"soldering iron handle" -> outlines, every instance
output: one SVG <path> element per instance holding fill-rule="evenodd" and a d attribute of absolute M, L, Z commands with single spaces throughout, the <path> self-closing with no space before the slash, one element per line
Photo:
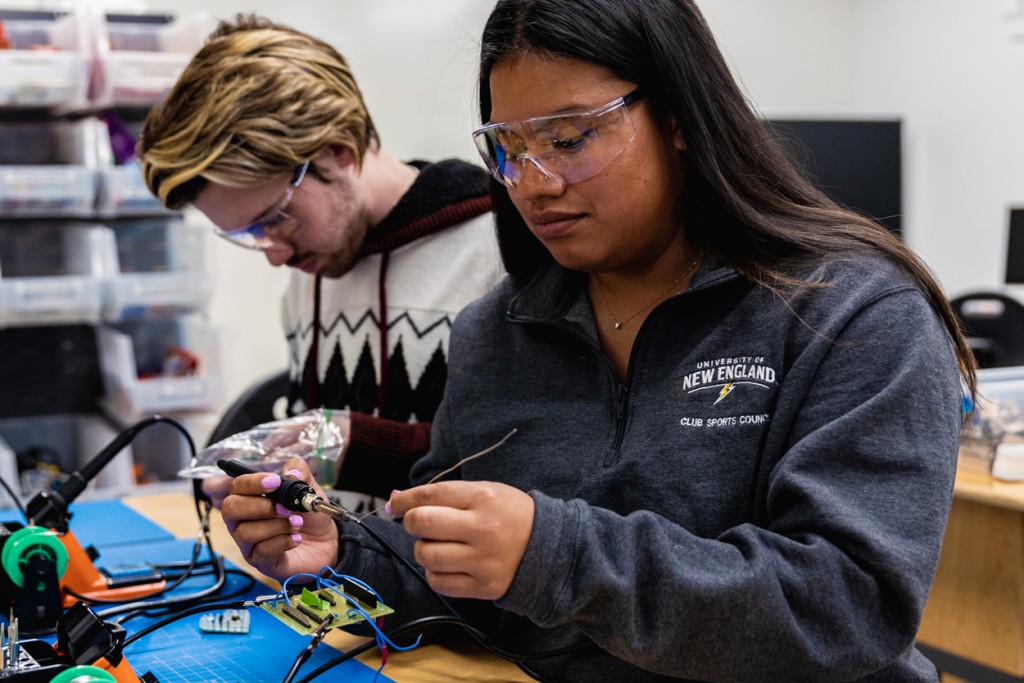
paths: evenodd
<path fill-rule="evenodd" d="M 283 506 L 291 511 L 304 512 L 311 511 L 310 503 L 317 497 L 314 490 L 309 484 L 297 479 L 281 476 L 281 485 L 275 490 L 265 494 L 270 500 Z M 233 477 L 261 472 L 237 460 L 219 459 L 217 464 L 224 472 Z"/>
<path fill-rule="evenodd" d="M 233 478 L 246 474 L 253 474 L 259 471 L 245 464 L 238 460 L 228 459 L 219 459 L 217 462 L 218 467 Z"/>

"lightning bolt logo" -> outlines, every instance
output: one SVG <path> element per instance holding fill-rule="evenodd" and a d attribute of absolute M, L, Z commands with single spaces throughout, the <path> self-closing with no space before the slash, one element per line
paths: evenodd
<path fill-rule="evenodd" d="M 721 390 L 718 397 L 713 405 L 717 405 L 717 403 L 721 402 L 734 388 L 734 383 L 731 382 L 724 385 Z"/>

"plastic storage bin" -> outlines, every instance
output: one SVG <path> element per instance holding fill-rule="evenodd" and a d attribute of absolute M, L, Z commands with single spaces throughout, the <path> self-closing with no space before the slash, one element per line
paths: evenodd
<path fill-rule="evenodd" d="M 0 476 L 3 480 L 20 499 L 20 488 L 18 475 L 16 454 L 3 439 L 0 435 Z M 5 508 L 15 508 L 17 501 L 13 500 L 7 490 L 0 490 L 0 507 Z"/>
<path fill-rule="evenodd" d="M 50 323 L 99 322 L 101 315 L 103 280 L 116 272 L 115 237 L 109 228 L 100 225 L 27 222 L 0 226 L 0 325 L 20 325 Z"/>
<path fill-rule="evenodd" d="M 128 216 L 169 215 L 173 213 L 164 208 L 157 197 L 152 194 L 146 186 L 139 167 L 135 162 L 123 165 L 101 168 L 97 208 L 98 213 L 103 217 Z"/>
<path fill-rule="evenodd" d="M 106 134 L 101 142 L 100 157 L 100 178 L 97 205 L 97 211 L 102 216 L 118 217 L 131 216 L 173 216 L 178 214 L 165 208 L 145 185 L 140 166 L 134 154 L 135 145 L 141 133 L 143 118 L 125 119 L 111 109 L 99 115 Z"/>
<path fill-rule="evenodd" d="M 97 415 L 81 414 L 70 414 L 0 420 L 0 436 L 26 467 L 21 470 L 20 493 L 26 499 L 39 490 L 50 490 L 61 478 L 50 474 L 55 471 L 65 474 L 78 470 L 97 455 L 117 434 L 108 423 Z M 132 489 L 135 482 L 132 467 L 132 454 L 130 446 L 116 455 L 88 485 L 78 500 L 124 494 Z M 28 464 L 34 462 L 40 465 L 33 467 Z"/>
<path fill-rule="evenodd" d="M 194 410 L 215 410 L 222 404 L 221 353 L 221 339 L 215 328 L 191 317 L 171 320 L 150 320 L 104 325 L 98 331 L 100 363 L 105 385 L 105 395 L 101 403 L 107 412 L 122 422 L 130 422 L 152 414 Z"/>
<path fill-rule="evenodd" d="M 9 10 L 0 9 L 0 20 L 11 49 L 0 50 L 0 107 L 10 107 L 75 109 L 87 104 L 89 49 L 87 23 L 77 13 L 46 11 Z"/>
<path fill-rule="evenodd" d="M 203 252 L 203 230 L 197 226 L 187 225 L 180 220 L 155 220 L 151 219 L 117 223 L 114 228 L 117 244 L 118 274 L 105 283 L 104 304 L 104 318 L 110 321 L 163 317 L 201 311 L 206 308 L 211 294 L 212 285 L 210 276 L 206 273 Z"/>
<path fill-rule="evenodd" d="M 188 467 L 193 455 L 184 436 L 174 427 L 165 423 L 156 423 L 139 432 L 132 442 L 131 446 L 133 470 L 132 475 L 136 484 L 150 486 L 166 482 L 185 483 L 177 475 L 179 471 Z M 176 417 L 175 419 L 192 435 L 193 430 L 187 419 Z"/>
<path fill-rule="evenodd" d="M 162 99 L 203 42 L 211 22 L 203 15 L 181 18 L 166 14 L 117 14 L 109 13 L 104 15 L 99 28 L 98 52 L 103 75 L 103 85 L 96 99 L 104 105 L 131 106 L 150 106 Z"/>
<path fill-rule="evenodd" d="M 0 392 L 0 417 L 5 418 L 66 413 L 88 413 L 98 411 L 103 391 L 95 329 L 88 325 L 49 325 L 40 327 L 0 327 L 0 386 L 7 389 Z"/>
<path fill-rule="evenodd" d="M 40 122 L 4 123 L 0 137 L 0 215 L 20 217 L 39 216 L 89 216 L 96 207 L 99 137 L 106 133 L 98 121 L 87 120 L 78 122 Z"/>

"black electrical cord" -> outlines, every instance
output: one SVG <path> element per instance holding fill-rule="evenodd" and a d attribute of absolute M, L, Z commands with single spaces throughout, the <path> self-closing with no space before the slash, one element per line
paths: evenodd
<path fill-rule="evenodd" d="M 326 633 L 331 622 L 335 617 L 330 616 L 321 622 L 313 632 L 312 637 L 309 643 L 299 654 L 294 661 L 289 671 L 281 683 L 292 683 L 300 668 L 310 657 L 322 641 Z"/>
<path fill-rule="evenodd" d="M 200 591 L 187 595 L 153 601 L 149 600 L 123 604 L 104 611 L 99 616 L 103 618 L 123 614 L 146 612 L 156 609 L 182 605 L 188 606 L 195 605 L 215 594 L 219 593 L 226 583 L 228 571 L 224 568 L 223 559 L 216 554 L 212 546 L 209 523 L 211 507 L 209 500 L 202 497 L 201 482 L 193 481 L 193 495 L 196 512 L 200 523 L 200 527 L 193 550 L 192 558 L 183 574 L 174 579 L 174 585 L 154 594 L 161 594 L 180 584 L 192 575 L 197 564 L 201 546 L 205 543 L 216 580 L 214 585 Z M 143 429 L 158 423 L 166 423 L 178 429 L 187 440 L 192 460 L 196 457 L 195 444 L 187 430 L 175 420 L 161 416 L 153 416 L 137 423 L 129 428 L 130 437 L 129 442 Z M 244 590 L 248 590 L 256 581 L 253 580 Z M 111 601 L 103 600 L 98 602 L 107 603 Z"/>
<path fill-rule="evenodd" d="M 12 489 L 6 480 L 2 477 L 0 477 L 0 484 L 7 493 L 26 522 L 28 521 L 28 515 L 26 510 L 18 495 Z"/>
<path fill-rule="evenodd" d="M 387 633 L 387 637 L 392 639 L 410 631 L 418 630 L 423 627 L 437 625 L 454 625 L 464 629 L 468 633 L 487 639 L 487 635 L 465 618 L 440 615 L 420 618 L 397 627 Z M 329 670 L 349 660 L 374 648 L 377 644 L 373 639 L 363 644 L 355 647 L 322 665 L 294 683 L 310 683 L 315 679 Z M 565 655 L 577 650 L 580 646 L 570 646 L 532 655 L 521 656 L 523 660 L 538 659 Z M 504 651 L 500 651 L 504 654 L 494 653 L 507 660 L 511 656 L 520 657 Z M 524 672 L 538 680 L 545 679 L 525 668 Z"/>
<path fill-rule="evenodd" d="M 189 578 L 195 575 L 195 570 L 202 547 L 201 541 L 197 540 L 193 547 L 191 560 L 188 564 L 184 572 L 174 578 L 162 588 L 155 590 L 144 597 L 148 599 L 168 593 L 176 588 Z M 78 599 L 90 604 L 120 604 L 124 602 L 123 600 L 90 597 L 80 594 L 69 588 L 65 587 L 62 591 Z"/>
<path fill-rule="evenodd" d="M 585 642 L 559 649 L 528 655 L 524 655 L 507 651 L 493 644 L 489 636 L 476 628 L 469 628 L 463 626 L 469 635 L 479 644 L 492 653 L 517 665 L 526 673 L 542 681 L 539 675 L 522 666 L 522 662 L 537 659 L 559 656 L 575 651 L 595 647 L 593 642 Z M 432 588 L 426 578 L 419 569 L 375 530 L 367 524 L 361 522 L 360 526 L 391 555 L 412 572 L 415 577 L 428 589 L 449 612 L 455 618 L 471 626 L 446 599 Z"/>
<path fill-rule="evenodd" d="M 144 600 L 137 608 L 119 615 L 113 620 L 117 623 L 122 624 L 132 619 L 142 616 L 154 618 L 175 614 L 171 609 L 172 605 L 162 607 L 158 606 L 154 609 L 149 608 Z M 228 599 L 237 597 L 246 593 L 256 585 L 256 580 L 250 575 L 243 571 L 231 568 L 225 570 L 226 574 L 239 576 L 246 580 L 245 584 L 228 593 L 215 596 L 219 599 Z M 200 607 L 210 604 L 201 598 L 195 605 L 191 605 L 187 608 Z"/>
<path fill-rule="evenodd" d="M 125 647 L 157 630 L 186 617 L 199 613 L 221 609 L 243 609 L 253 602 L 244 599 L 235 601 L 218 603 L 209 603 L 195 606 L 176 612 L 165 618 L 146 627 L 126 638 L 123 645 Z"/>
<path fill-rule="evenodd" d="M 216 582 L 212 586 L 188 595 L 153 601 L 139 601 L 125 604 L 105 610 L 97 615 L 103 619 L 139 609 L 149 610 L 159 607 L 166 607 L 180 605 L 192 605 L 210 596 L 215 595 L 221 590 L 226 583 L 227 572 L 224 567 L 222 558 L 218 558 L 215 567 Z"/>

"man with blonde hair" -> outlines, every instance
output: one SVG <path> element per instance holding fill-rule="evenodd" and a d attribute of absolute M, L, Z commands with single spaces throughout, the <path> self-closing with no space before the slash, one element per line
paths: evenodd
<path fill-rule="evenodd" d="M 404 163 L 385 152 L 351 70 L 339 52 L 316 38 L 260 17 L 239 15 L 233 22 L 222 22 L 193 59 L 163 102 L 149 113 L 138 147 L 147 186 L 171 209 L 192 204 L 215 224 L 217 234 L 243 247 L 261 250 L 271 265 L 293 267 L 282 307 L 290 358 L 290 413 L 321 407 L 341 409 L 334 418 L 348 438 L 336 486 L 381 497 L 406 486 L 409 466 L 428 449 L 430 425 L 446 381 L 449 328 L 457 311 L 489 289 L 502 273 L 495 243 L 485 170 L 458 160 Z"/>

